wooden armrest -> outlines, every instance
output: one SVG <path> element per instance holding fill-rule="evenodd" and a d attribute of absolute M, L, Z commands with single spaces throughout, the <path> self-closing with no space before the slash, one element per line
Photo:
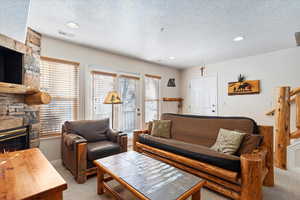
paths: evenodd
<path fill-rule="evenodd" d="M 138 136 L 141 134 L 150 134 L 149 130 L 136 130 L 132 133 L 134 133 L 133 138 L 133 150 L 138 151 L 136 144 L 138 141 Z"/>
<path fill-rule="evenodd" d="M 242 180 L 241 187 L 241 199 L 246 200 L 250 200 L 254 199 L 261 200 L 262 198 L 262 183 L 264 171 L 263 168 L 263 157 L 262 159 L 263 154 L 257 153 L 252 153 L 250 154 L 245 154 L 241 155 L 241 182 Z"/>
<path fill-rule="evenodd" d="M 122 153 L 123 152 L 126 152 L 127 151 L 128 141 L 128 137 L 126 133 L 120 133 L 118 136 L 118 142 L 121 148 Z"/>

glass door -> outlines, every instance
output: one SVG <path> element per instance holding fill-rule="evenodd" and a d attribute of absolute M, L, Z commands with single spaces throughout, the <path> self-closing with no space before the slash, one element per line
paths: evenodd
<path fill-rule="evenodd" d="M 136 129 L 140 128 L 140 121 L 141 123 L 140 116 L 141 116 L 140 111 L 140 102 L 139 85 L 140 81 L 139 77 L 124 75 L 120 75 L 118 78 L 118 86 L 122 102 L 124 102 L 120 105 L 118 115 L 119 116 L 118 125 L 119 129 L 129 134 L 130 134 Z"/>

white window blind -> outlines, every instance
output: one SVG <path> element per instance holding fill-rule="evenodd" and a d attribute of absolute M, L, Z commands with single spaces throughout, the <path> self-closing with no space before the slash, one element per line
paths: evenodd
<path fill-rule="evenodd" d="M 153 120 L 158 119 L 159 119 L 159 110 L 160 90 L 159 92 L 160 85 L 160 81 L 161 77 L 152 75 L 147 75 L 146 73 L 145 78 L 145 121 L 146 123 Z"/>
<path fill-rule="evenodd" d="M 91 72 L 92 80 L 92 92 L 91 90 L 92 98 L 92 118 L 95 119 L 111 118 L 112 116 L 112 105 L 107 104 L 103 104 L 105 98 L 107 94 L 115 88 L 115 81 L 117 74 L 104 72 L 94 71 Z"/>
<path fill-rule="evenodd" d="M 40 112 L 41 132 L 42 136 L 47 136 L 56 135 L 61 132 L 61 126 L 65 121 L 76 120 L 78 119 L 79 105 L 79 65 L 78 63 L 55 59 L 51 58 L 43 57 L 41 59 L 41 66 L 40 70 L 41 74 L 40 79 L 40 87 L 42 91 L 46 91 L 50 94 L 52 99 L 50 104 L 40 106 Z"/>

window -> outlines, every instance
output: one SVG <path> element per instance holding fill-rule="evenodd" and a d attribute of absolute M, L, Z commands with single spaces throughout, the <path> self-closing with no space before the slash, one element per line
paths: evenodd
<path fill-rule="evenodd" d="M 41 132 L 42 136 L 52 136 L 57 134 L 61 132 L 61 127 L 64 122 L 70 120 L 78 120 L 79 104 L 79 63 L 76 63 L 67 61 L 44 57 L 41 58 L 40 79 L 40 86 L 41 90 L 47 92 L 51 95 L 52 99 L 50 104 L 45 105 L 41 105 L 40 112 Z"/>
<path fill-rule="evenodd" d="M 101 72 L 97 71 L 93 71 L 91 72 L 92 80 L 92 88 L 91 86 L 92 92 L 91 90 L 92 98 L 92 119 L 97 119 L 110 118 L 111 120 L 112 114 L 112 105 L 107 104 L 103 104 L 105 98 L 107 94 L 115 88 L 115 80 L 117 75 L 113 73 Z"/>
<path fill-rule="evenodd" d="M 146 74 L 145 77 L 145 121 L 146 123 L 153 120 L 158 119 L 159 119 L 159 104 L 160 94 L 159 96 L 160 81 L 161 77 L 157 76 L 151 75 Z"/>

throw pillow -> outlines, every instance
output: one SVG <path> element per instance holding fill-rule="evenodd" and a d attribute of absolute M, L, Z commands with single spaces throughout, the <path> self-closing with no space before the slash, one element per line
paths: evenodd
<path fill-rule="evenodd" d="M 153 136 L 166 138 L 170 138 L 171 136 L 170 137 L 171 133 L 170 135 L 171 129 L 171 120 L 153 120 L 151 135 Z"/>
<path fill-rule="evenodd" d="M 232 155 L 238 150 L 243 139 L 243 137 L 247 134 L 225 129 L 220 128 L 219 133 L 217 139 L 215 143 L 211 148 L 212 149 L 219 152 Z"/>
<path fill-rule="evenodd" d="M 147 124 L 148 129 L 147 129 L 149 133 L 150 135 L 152 131 L 153 122 L 151 121 L 150 120 Z"/>
<path fill-rule="evenodd" d="M 241 143 L 240 147 L 235 154 L 235 155 L 240 156 L 240 155 L 250 153 L 255 149 L 259 147 L 263 139 L 263 136 L 255 134 L 246 134 L 243 139 Z M 239 131 L 237 132 L 242 132 L 240 131 Z"/>

